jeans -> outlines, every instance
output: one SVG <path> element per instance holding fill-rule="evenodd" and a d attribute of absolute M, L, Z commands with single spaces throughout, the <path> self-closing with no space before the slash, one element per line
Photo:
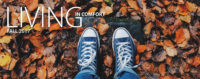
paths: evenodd
<path fill-rule="evenodd" d="M 117 73 L 115 73 L 114 79 L 140 79 L 138 75 L 131 69 L 123 69 L 123 70 Z M 75 79 L 100 79 L 98 75 L 91 71 L 87 70 L 83 71 L 81 71 L 76 75 Z"/>

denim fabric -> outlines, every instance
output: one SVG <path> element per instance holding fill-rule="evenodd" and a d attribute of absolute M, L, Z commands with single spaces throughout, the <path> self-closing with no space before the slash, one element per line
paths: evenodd
<path fill-rule="evenodd" d="M 140 79 L 138 75 L 131 69 L 126 70 L 127 69 L 122 70 L 120 73 L 116 73 L 114 79 Z M 76 76 L 75 79 L 99 79 L 99 76 L 93 72 L 89 71 L 83 71 L 79 72 Z"/>

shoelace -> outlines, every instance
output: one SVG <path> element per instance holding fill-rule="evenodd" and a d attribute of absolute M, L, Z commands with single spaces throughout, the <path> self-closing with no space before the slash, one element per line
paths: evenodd
<path fill-rule="evenodd" d="M 78 63 L 81 67 L 82 65 L 81 70 L 82 70 L 86 68 L 89 68 L 93 70 L 94 71 L 96 71 L 96 67 L 95 64 L 96 66 L 95 60 L 96 54 L 96 50 L 94 48 L 96 47 L 92 44 L 96 42 L 82 42 L 84 43 L 82 47 L 84 49 L 80 51 L 83 52 L 81 55 L 82 58 L 78 60 Z"/>
<path fill-rule="evenodd" d="M 132 63 L 129 62 L 133 62 L 133 60 L 131 56 L 132 56 L 131 51 L 132 53 L 131 46 L 127 45 L 131 43 L 127 42 L 121 42 L 116 44 L 120 46 L 117 47 L 118 53 L 117 51 L 118 55 L 118 61 L 116 61 L 120 63 L 117 64 L 118 68 L 117 70 L 120 70 L 126 67 L 129 68 L 135 68 L 139 66 L 140 65 L 135 65 L 134 67 Z"/>

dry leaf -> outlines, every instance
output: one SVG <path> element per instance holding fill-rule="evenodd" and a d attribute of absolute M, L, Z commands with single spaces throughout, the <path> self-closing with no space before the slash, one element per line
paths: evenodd
<path fill-rule="evenodd" d="M 37 71 L 37 78 L 42 79 L 46 79 L 46 74 L 47 76 L 46 71 L 46 66 L 42 66 L 38 68 Z"/>
<path fill-rule="evenodd" d="M 53 66 L 55 62 L 56 58 L 54 55 L 49 56 L 51 57 L 47 57 L 46 61 L 45 59 L 45 64 L 51 66 Z"/>
<path fill-rule="evenodd" d="M 150 70 L 154 69 L 154 65 L 153 64 L 148 62 L 144 62 L 143 64 L 142 62 L 142 66 L 143 70 L 152 71 Z"/>
<path fill-rule="evenodd" d="M 43 47 L 43 44 L 41 42 L 42 38 L 39 36 L 31 36 L 30 39 L 31 43 L 36 47 Z"/>
<path fill-rule="evenodd" d="M 19 13 L 13 12 L 11 14 L 11 23 L 14 27 L 15 26 L 19 25 L 19 20 L 18 19 L 20 15 Z"/>
<path fill-rule="evenodd" d="M 197 5 L 188 1 L 185 3 L 185 5 L 188 9 L 190 12 L 196 12 L 197 8 L 198 8 Z"/>
<path fill-rule="evenodd" d="M 166 71 L 165 64 L 160 64 L 158 69 L 160 74 L 163 76 L 165 75 Z"/>
<path fill-rule="evenodd" d="M 76 29 L 76 34 L 77 34 L 81 35 L 85 28 L 84 27 L 80 27 Z"/>
<path fill-rule="evenodd" d="M 112 13 L 113 11 L 113 9 L 111 7 L 107 6 L 102 6 L 102 8 L 100 10 L 101 13 L 104 13 L 104 15 L 108 15 Z"/>
<path fill-rule="evenodd" d="M 11 61 L 11 57 L 9 53 L 7 52 L 2 53 L 1 51 L 0 56 L 0 66 L 4 66 L 9 65 Z"/>
<path fill-rule="evenodd" d="M 91 7 L 88 11 L 88 13 L 92 13 L 97 11 L 98 8 L 94 7 Z"/>
<path fill-rule="evenodd" d="M 107 24 L 98 23 L 97 29 L 98 29 L 100 35 L 102 35 L 106 34 L 108 30 L 108 29 L 111 27 Z"/>
<path fill-rule="evenodd" d="M 139 10 L 140 9 L 137 3 L 137 1 L 133 0 L 127 0 L 128 3 L 130 7 L 136 9 L 134 10 Z"/>
<path fill-rule="evenodd" d="M 7 35 L 0 38 L 0 43 L 6 43 L 6 44 L 10 43 L 10 42 L 12 38 L 13 37 Z"/>
<path fill-rule="evenodd" d="M 164 45 L 168 46 L 169 47 L 174 47 L 174 44 L 170 41 L 172 40 L 164 40 Z"/>
<path fill-rule="evenodd" d="M 148 21 L 153 21 L 153 23 L 156 19 L 156 18 L 155 14 L 150 10 L 152 9 L 147 9 L 144 11 L 144 15 L 145 17 L 144 18 L 146 23 L 150 22 Z"/>
<path fill-rule="evenodd" d="M 8 27 L 1 27 L 0 30 L 0 36 L 2 36 L 6 34 L 9 29 Z"/>
<path fill-rule="evenodd" d="M 38 9 L 38 0 L 26 0 L 25 3 L 29 11 L 34 11 L 37 7 Z"/>
<path fill-rule="evenodd" d="M 91 1 L 99 2 L 103 2 L 103 0 L 93 0 Z"/>
<path fill-rule="evenodd" d="M 57 71 L 57 68 L 49 68 L 51 69 L 47 69 L 47 74 L 48 78 L 54 77 Z"/>
<path fill-rule="evenodd" d="M 172 57 L 167 57 L 166 60 L 166 64 L 171 65 L 169 66 L 173 65 L 172 62 Z"/>
<path fill-rule="evenodd" d="M 149 35 L 153 26 L 153 23 L 151 22 L 149 23 L 148 24 L 144 26 L 144 33 L 148 35 L 148 33 Z"/>
<path fill-rule="evenodd" d="M 146 49 L 146 45 L 137 45 L 137 52 L 139 53 L 143 53 Z"/>
<path fill-rule="evenodd" d="M 113 60 L 111 56 L 107 55 L 106 55 L 104 60 L 104 64 L 109 67 L 112 67 L 112 64 Z"/>
<path fill-rule="evenodd" d="M 178 53 L 176 49 L 177 48 L 164 46 L 164 48 L 167 53 L 167 55 L 173 57 L 177 55 Z"/>
<path fill-rule="evenodd" d="M 190 15 L 186 15 L 184 16 L 180 16 L 179 18 L 183 21 L 187 23 L 190 23 L 191 21 L 191 16 Z"/>
<path fill-rule="evenodd" d="M 38 24 L 35 24 L 33 29 L 38 31 L 42 31 L 43 28 L 41 27 L 40 23 L 36 23 Z"/>
<path fill-rule="evenodd" d="M 163 5 L 168 5 L 172 2 L 169 0 L 163 0 L 161 1 L 165 4 Z"/>
<path fill-rule="evenodd" d="M 169 13 L 170 12 L 175 12 L 177 8 L 177 7 L 173 5 L 169 5 L 167 9 Z"/>
<path fill-rule="evenodd" d="M 194 60 L 192 64 L 193 66 L 198 67 L 200 64 L 200 57 L 198 55 L 194 57 Z"/>
<path fill-rule="evenodd" d="M 161 62 L 165 60 L 166 59 L 166 55 L 167 55 L 165 51 L 161 50 L 163 51 L 157 53 L 153 56 L 152 60 L 156 62 Z"/>
<path fill-rule="evenodd" d="M 122 15 L 122 16 L 126 16 L 127 14 L 127 8 L 126 7 L 122 7 L 121 6 L 120 11 Z"/>
<path fill-rule="evenodd" d="M 140 60 L 140 55 L 138 53 L 135 57 L 136 64 L 139 64 Z"/>
<path fill-rule="evenodd" d="M 54 30 L 60 30 L 61 29 L 59 24 L 57 23 L 53 24 L 52 23 L 49 29 L 50 32 Z"/>
<path fill-rule="evenodd" d="M 175 42 L 178 43 L 182 43 L 185 39 L 185 37 L 183 28 L 181 28 L 177 30 L 176 33 Z"/>
<path fill-rule="evenodd" d="M 189 15 L 189 12 L 186 6 L 184 5 L 178 5 L 177 9 L 179 14 L 182 15 Z"/>

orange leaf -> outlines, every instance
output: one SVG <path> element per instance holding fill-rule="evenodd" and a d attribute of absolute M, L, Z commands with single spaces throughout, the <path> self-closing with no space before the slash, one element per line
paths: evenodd
<path fill-rule="evenodd" d="M 112 64 L 113 60 L 111 56 L 106 55 L 104 60 L 104 64 L 109 67 L 112 67 Z"/>
<path fill-rule="evenodd" d="M 57 30 L 61 29 L 59 24 L 58 23 L 54 23 L 56 24 L 53 24 L 50 26 L 49 31 Z"/>
<path fill-rule="evenodd" d="M 77 34 L 81 35 L 85 28 L 81 27 L 79 27 L 78 29 L 77 27 L 76 34 Z"/>
<path fill-rule="evenodd" d="M 181 28 L 177 30 L 176 33 L 175 42 L 178 43 L 182 43 L 185 39 L 185 37 L 183 28 Z"/>
<path fill-rule="evenodd" d="M 189 12 L 186 6 L 184 5 L 178 5 L 178 13 L 182 15 L 188 15 L 189 13 Z"/>
<path fill-rule="evenodd" d="M 198 55 L 194 57 L 194 62 L 191 64 L 194 65 L 196 67 L 198 67 L 200 64 L 200 57 Z"/>
<path fill-rule="evenodd" d="M 138 53 L 143 53 L 146 49 L 146 45 L 138 45 L 137 48 Z"/>
<path fill-rule="evenodd" d="M 40 67 L 36 70 L 38 70 L 37 73 L 37 78 L 42 79 L 46 79 L 46 74 L 47 76 L 46 71 L 46 66 L 41 66 L 43 67 Z"/>
<path fill-rule="evenodd" d="M 144 30 L 145 34 L 148 34 L 146 35 L 150 34 L 151 30 L 153 26 L 153 23 L 151 22 L 149 23 L 148 24 L 144 26 Z"/>
<path fill-rule="evenodd" d="M 191 16 L 190 15 L 186 15 L 184 16 L 180 16 L 179 18 L 183 21 L 187 23 L 190 23 L 191 21 Z"/>
<path fill-rule="evenodd" d="M 166 72 L 165 65 L 166 64 L 160 64 L 158 69 L 160 74 L 163 76 L 164 76 Z"/>
<path fill-rule="evenodd" d="M 188 9 L 190 12 L 196 12 L 197 8 L 198 8 L 197 5 L 188 1 L 185 3 L 185 5 Z"/>
<path fill-rule="evenodd" d="M 167 57 L 166 60 L 166 64 L 170 65 L 171 67 L 172 63 L 171 60 L 172 62 L 172 57 Z"/>
<path fill-rule="evenodd" d="M 169 5 L 171 2 L 172 1 L 166 0 L 162 0 L 164 4 L 165 5 Z"/>
<path fill-rule="evenodd" d="M 42 26 L 41 28 L 40 23 L 38 23 L 34 25 L 34 30 L 41 31 L 42 31 Z"/>
<path fill-rule="evenodd" d="M 29 11 L 32 11 L 36 9 L 37 7 L 38 9 L 38 0 L 26 0 L 26 2 L 25 3 Z"/>
<path fill-rule="evenodd" d="M 112 13 L 113 11 L 113 9 L 111 7 L 107 6 L 102 6 L 102 8 L 100 10 L 101 13 L 104 13 L 104 15 L 108 15 Z"/>
<path fill-rule="evenodd" d="M 95 7 L 91 7 L 88 11 L 88 13 L 92 13 L 96 11 L 98 9 Z"/>
<path fill-rule="evenodd" d="M 98 29 L 100 35 L 102 35 L 106 34 L 108 30 L 108 29 L 111 27 L 107 24 L 98 23 L 97 29 Z"/>
<path fill-rule="evenodd" d="M 2 36 L 6 34 L 8 32 L 6 31 L 10 29 L 7 27 L 3 27 L 1 28 L 0 29 L 0 36 Z"/>
<path fill-rule="evenodd" d="M 122 16 L 125 16 L 127 13 L 127 8 L 126 7 L 122 7 L 121 6 L 120 11 L 122 14 Z"/>
<path fill-rule="evenodd" d="M 140 60 L 139 57 L 140 59 L 140 55 L 138 53 L 135 58 L 136 62 L 136 64 L 139 64 Z"/>
<path fill-rule="evenodd" d="M 134 8 L 135 10 L 139 10 L 139 7 L 136 1 L 134 0 L 127 0 L 127 1 L 131 8 Z"/>
<path fill-rule="evenodd" d="M 171 40 L 164 40 L 164 44 L 169 47 L 174 47 L 173 42 L 172 44 Z"/>

